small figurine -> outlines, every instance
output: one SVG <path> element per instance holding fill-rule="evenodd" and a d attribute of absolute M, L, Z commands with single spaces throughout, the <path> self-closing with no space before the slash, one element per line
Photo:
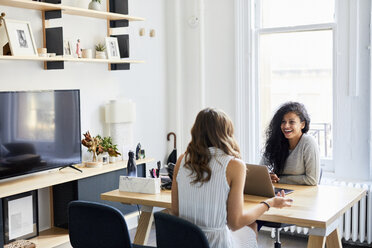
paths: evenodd
<path fill-rule="evenodd" d="M 135 152 L 136 157 L 136 160 L 140 159 L 139 158 L 141 148 L 141 144 L 139 142 L 136 148 L 136 154 Z"/>
<path fill-rule="evenodd" d="M 82 54 L 82 52 L 80 46 L 80 39 L 77 40 L 76 49 L 76 53 L 78 58 L 81 58 Z"/>

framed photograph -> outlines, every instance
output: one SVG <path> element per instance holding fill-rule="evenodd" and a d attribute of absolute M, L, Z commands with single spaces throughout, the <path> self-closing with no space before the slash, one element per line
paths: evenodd
<path fill-rule="evenodd" d="M 71 42 L 68 40 L 64 40 L 64 49 L 63 56 L 68 57 L 72 57 L 73 53 L 73 50 Z"/>
<path fill-rule="evenodd" d="M 108 59 L 120 59 L 120 53 L 118 43 L 118 41 L 116 37 L 107 37 L 105 38 L 107 54 Z"/>
<path fill-rule="evenodd" d="M 35 45 L 30 23 L 29 22 L 21 21 L 16 20 L 4 19 L 5 28 L 8 38 L 10 49 L 13 56 L 38 56 L 37 49 Z"/>
<path fill-rule="evenodd" d="M 27 192 L 3 198 L 3 205 L 4 227 L 4 243 L 7 244 L 16 240 L 21 239 L 26 239 L 34 237 L 38 235 L 38 220 L 37 197 L 37 191 L 35 190 L 33 191 Z"/>

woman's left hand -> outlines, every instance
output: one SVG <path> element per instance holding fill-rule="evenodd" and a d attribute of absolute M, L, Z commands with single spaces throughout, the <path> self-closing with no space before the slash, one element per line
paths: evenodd
<path fill-rule="evenodd" d="M 272 183 L 277 183 L 280 179 L 276 174 L 272 173 L 270 173 L 270 175 Z"/>

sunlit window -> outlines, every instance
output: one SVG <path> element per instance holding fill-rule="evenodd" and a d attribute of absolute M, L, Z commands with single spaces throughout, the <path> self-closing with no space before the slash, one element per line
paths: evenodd
<path fill-rule="evenodd" d="M 298 101 L 305 105 L 310 115 L 311 120 L 310 133 L 318 141 L 322 158 L 332 158 L 333 85 L 334 63 L 334 32 L 335 28 L 334 17 L 334 1 L 328 0 L 264 0 L 257 2 L 256 7 L 257 23 L 255 23 L 257 36 L 257 77 L 259 93 L 260 114 L 260 133 L 263 134 L 269 123 L 273 114 L 281 104 L 287 101 Z M 264 141 L 263 135 L 260 143 Z"/>

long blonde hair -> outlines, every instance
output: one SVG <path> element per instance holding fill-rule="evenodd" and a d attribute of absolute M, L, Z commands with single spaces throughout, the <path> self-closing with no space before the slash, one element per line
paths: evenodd
<path fill-rule="evenodd" d="M 221 110 L 210 108 L 205 108 L 198 113 L 194 124 L 191 130 L 191 134 L 192 138 L 190 143 L 188 145 L 185 155 L 185 167 L 191 170 L 191 174 L 194 178 L 193 183 L 200 183 L 202 184 L 209 181 L 211 177 L 211 170 L 209 166 L 209 162 L 211 158 L 211 155 L 208 148 L 211 147 L 219 148 L 227 154 L 235 157 L 236 158 L 241 158 L 239 147 L 234 137 L 234 128 L 232 122 L 228 116 Z"/>

